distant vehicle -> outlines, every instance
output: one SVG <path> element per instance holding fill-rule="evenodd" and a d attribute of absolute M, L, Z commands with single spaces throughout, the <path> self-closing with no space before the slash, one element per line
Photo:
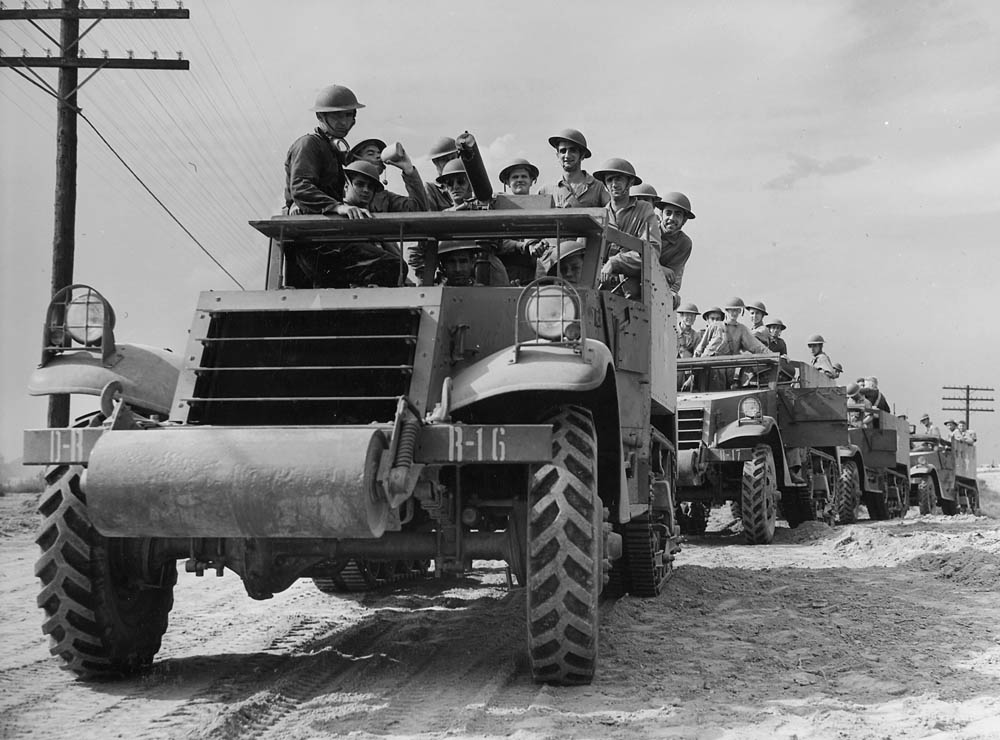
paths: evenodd
<path fill-rule="evenodd" d="M 837 449 L 840 460 L 841 477 L 837 507 L 837 522 L 843 524 L 854 523 L 857 519 L 859 505 L 864 504 L 872 521 L 904 517 L 909 506 L 909 425 L 905 419 L 877 409 L 871 409 L 866 411 L 873 416 L 869 427 L 853 427 L 849 429 L 849 445 Z M 848 402 L 848 412 L 862 410 Z"/>
<path fill-rule="evenodd" d="M 931 435 L 915 435 L 910 438 L 910 491 L 909 502 L 911 506 L 919 506 L 921 514 L 933 513 L 938 507 L 946 515 L 965 513 L 980 514 L 980 499 L 976 474 L 976 446 L 967 442 L 954 440 L 950 441 Z"/>
<path fill-rule="evenodd" d="M 678 495 L 682 529 L 695 534 L 703 534 L 711 508 L 730 501 L 735 515 L 742 521 L 744 536 L 748 544 L 769 544 L 773 539 L 777 517 L 782 516 L 792 528 L 809 519 L 834 523 L 836 494 L 841 476 L 838 449 L 849 443 L 845 390 L 807 363 L 785 360 L 776 354 L 740 355 L 679 359 L 676 366 L 685 390 L 678 395 Z"/>
<path fill-rule="evenodd" d="M 680 538 L 674 517 L 676 397 L 671 293 L 650 249 L 611 225 L 605 209 L 518 210 L 507 195 L 508 210 L 393 214 L 362 220 L 288 215 L 252 224 L 272 240 L 265 291 L 202 293 L 183 356 L 137 349 L 114 340 L 112 307 L 97 291 L 82 285 L 58 296 L 48 310 L 42 363 L 33 379 L 32 392 L 99 394 L 101 411 L 76 428 L 27 431 L 25 461 L 54 466 L 40 508 L 45 518 L 38 569 L 51 651 L 82 677 L 129 674 L 151 663 L 167 626 L 179 558 L 192 573 L 235 571 L 253 599 L 266 599 L 307 577 L 325 592 L 361 590 L 427 576 L 460 576 L 475 559 L 503 559 L 526 592 L 528 660 L 535 680 L 559 684 L 590 683 L 598 656 L 598 600 L 608 581 L 634 594 L 656 595 L 669 575 Z M 427 243 L 432 275 L 438 241 L 503 239 L 579 239 L 587 242 L 580 285 L 549 276 L 522 288 L 444 286 L 313 289 L 300 284 L 290 252 L 356 240 Z M 642 301 L 598 289 L 599 267 L 613 245 L 643 252 Z"/>

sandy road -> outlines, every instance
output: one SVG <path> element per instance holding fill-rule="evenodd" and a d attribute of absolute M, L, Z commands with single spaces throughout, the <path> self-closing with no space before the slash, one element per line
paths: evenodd
<path fill-rule="evenodd" d="M 676 576 L 657 600 L 623 599 L 603 606 L 600 675 L 590 687 L 554 688 L 532 684 L 523 657 L 524 603 L 518 591 L 508 592 L 500 567 L 485 567 L 466 581 L 344 599 L 325 595 L 304 581 L 266 603 L 249 600 L 235 576 L 181 576 L 162 652 L 149 674 L 127 682 L 87 685 L 58 669 L 39 630 L 41 615 L 35 607 L 31 502 L 19 495 L 0 499 L 3 528 L 0 540 L 0 737 L 55 738 L 214 738 L 401 737 L 636 738 L 657 737 L 766 738 L 994 738 L 1000 729 L 1000 520 L 968 517 L 911 517 L 901 522 L 869 523 L 832 529 L 815 523 L 779 532 L 775 546 L 747 548 L 736 537 L 718 534 L 686 542 Z"/>

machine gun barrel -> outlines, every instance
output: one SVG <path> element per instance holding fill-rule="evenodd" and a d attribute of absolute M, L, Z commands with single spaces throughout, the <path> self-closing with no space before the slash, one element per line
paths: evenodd
<path fill-rule="evenodd" d="M 485 203 L 490 201 L 493 197 L 493 189 L 482 158 L 477 142 L 472 134 L 467 131 L 456 137 L 456 147 L 463 163 L 477 200 Z"/>

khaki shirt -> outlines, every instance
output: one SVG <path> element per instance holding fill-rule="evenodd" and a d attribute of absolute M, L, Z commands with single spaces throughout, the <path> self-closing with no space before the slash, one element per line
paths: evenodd
<path fill-rule="evenodd" d="M 616 212 L 610 202 L 607 207 L 610 218 L 610 223 L 624 233 L 648 241 L 653 248 L 658 262 L 660 253 L 660 232 L 653 205 L 630 196 L 628 203 Z M 619 250 L 613 252 L 608 259 L 614 273 L 637 277 L 641 276 L 642 258 L 640 254 L 632 250 Z"/>
<path fill-rule="evenodd" d="M 555 185 L 544 185 L 538 190 L 539 194 L 552 195 L 556 208 L 604 207 L 610 203 L 610 196 L 603 183 L 584 171 L 585 179 L 582 183 L 571 185 L 561 178 Z"/>

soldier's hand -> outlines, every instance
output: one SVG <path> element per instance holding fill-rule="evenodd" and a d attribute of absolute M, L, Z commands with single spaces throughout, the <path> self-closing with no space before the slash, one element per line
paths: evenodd
<path fill-rule="evenodd" d="M 609 282 L 612 278 L 613 274 L 612 266 L 610 262 L 606 262 L 602 267 L 600 273 L 600 282 Z"/>
<path fill-rule="evenodd" d="M 366 209 L 345 204 L 341 204 L 335 208 L 334 212 L 338 215 L 344 216 L 349 219 L 356 220 L 360 219 L 371 218 L 371 213 Z"/>
<path fill-rule="evenodd" d="M 545 240 L 534 240 L 526 245 L 528 253 L 536 259 L 542 256 L 550 247 L 549 243 Z"/>
<path fill-rule="evenodd" d="M 411 160 L 400 143 L 398 142 L 386 147 L 381 154 L 381 159 L 385 164 L 394 166 L 401 169 L 406 175 L 413 171 L 414 167 Z"/>

